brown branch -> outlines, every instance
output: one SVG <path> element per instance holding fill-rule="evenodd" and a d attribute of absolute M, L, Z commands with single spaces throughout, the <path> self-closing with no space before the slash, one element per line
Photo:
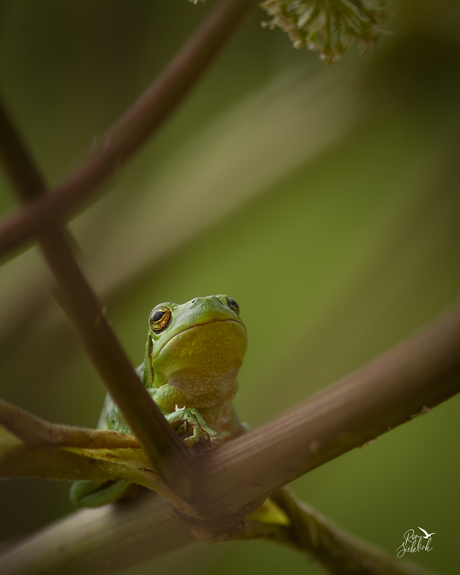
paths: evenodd
<path fill-rule="evenodd" d="M 168 424 L 138 378 L 130 362 L 102 312 L 100 304 L 75 260 L 64 233 L 58 224 L 51 222 L 38 238 L 42 250 L 60 289 L 59 295 L 64 308 L 74 324 L 93 363 L 110 392 L 161 478 L 173 488 L 177 486 L 183 489 L 185 484 L 183 470 L 190 460 L 188 451 Z M 46 188 L 45 182 L 28 151 L 20 138 L 0 101 L 0 153 L 15 190 L 23 202 L 43 194 Z"/>
<path fill-rule="evenodd" d="M 175 515 L 168 501 L 149 491 L 136 498 L 117 505 L 110 505 L 95 509 L 81 511 L 63 519 L 3 553 L 0 559 L 0 568 L 2 575 L 74 575 L 81 573 L 88 575 L 106 575 L 141 562 L 164 554 L 197 541 L 190 531 L 188 525 Z"/>
<path fill-rule="evenodd" d="M 200 509 L 203 517 L 213 517 L 222 509 L 232 512 L 241 508 L 258 497 L 269 495 L 275 489 L 340 455 L 371 440 L 418 415 L 422 415 L 460 391 L 460 306 L 452 313 L 340 381 L 335 385 L 329 387 L 289 413 L 209 453 L 206 459 L 206 473 L 201 475 L 195 486 L 195 499 L 190 502 Z"/>
<path fill-rule="evenodd" d="M 164 499 L 151 493 L 144 493 L 135 500 L 76 513 L 46 528 L 3 553 L 0 557 L 0 568 L 3 575 L 55 575 L 63 573 L 75 575 L 79 573 L 106 575 L 179 549 L 198 540 L 193 534 L 195 530 L 184 517 L 179 517 Z M 277 502 L 287 513 L 292 521 L 289 527 L 265 524 L 242 520 L 238 526 L 231 522 L 217 526 L 221 534 L 220 541 L 233 540 L 264 539 L 307 554 L 326 568 L 328 573 L 362 575 L 434 575 L 433 573 L 415 564 L 397 558 L 349 533 L 304 503 L 298 501 L 288 490 L 284 489 L 273 496 Z"/>
<path fill-rule="evenodd" d="M 256 0 L 223 0 L 219 4 L 180 51 L 163 73 L 113 127 L 101 139 L 97 148 L 91 150 L 91 159 L 52 192 L 35 200 L 18 213 L 6 220 L 0 228 L 0 256 L 31 240 L 44 225 L 60 216 L 67 216 L 104 182 L 123 165 L 162 124 L 178 106 L 200 78 L 226 43 L 248 11 L 256 4 Z"/>
<path fill-rule="evenodd" d="M 210 526 L 225 525 L 233 509 L 242 512 L 245 505 L 248 513 L 255 507 L 250 503 L 257 497 L 260 501 L 277 487 L 408 420 L 447 399 L 460 390 L 460 306 L 450 314 L 326 390 L 295 410 L 244 436 L 216 449 L 202 453 L 199 475 L 191 477 L 201 515 L 210 517 L 212 521 L 202 522 L 204 533 Z M 121 561 L 129 561 L 129 565 L 193 541 L 186 522 L 178 524 L 173 511 L 165 512 L 165 502 L 161 507 L 161 520 L 149 513 L 150 503 L 157 499 L 153 496 L 118 506 L 110 506 L 78 514 L 76 519 L 70 517 L 32 537 L 0 558 L 0 570 L 9 575 L 62 572 L 70 564 L 88 573 L 111 573 L 114 565 L 104 565 L 104 559 L 113 560 L 118 569 Z M 305 538 L 297 541 L 295 546 L 309 551 L 324 562 L 329 561 L 325 547 L 339 546 L 345 554 L 358 549 L 351 539 L 333 531 L 325 520 L 304 508 L 298 512 L 298 522 L 321 522 L 324 538 L 316 550 Z M 171 541 L 170 529 L 179 525 L 184 526 L 172 548 L 144 545 L 146 533 L 157 541 Z M 288 510 L 290 502 L 275 495 L 280 505 Z M 294 537 L 300 537 L 302 526 L 294 525 Z M 192 520 L 193 530 L 197 532 L 197 520 Z M 289 544 L 289 537 L 283 537 L 282 544 Z M 94 532 L 88 525 L 99 527 Z"/>
<path fill-rule="evenodd" d="M 3 575 L 55 575 L 63 573 L 91 575 L 95 573 L 106 575 L 173 551 L 203 538 L 197 536 L 198 523 L 175 513 L 164 499 L 151 493 L 142 493 L 136 500 L 80 512 L 55 523 L 7 550 L 0 557 L 0 569 Z M 328 573 L 339 575 L 434 575 L 434 573 L 414 563 L 399 559 L 385 551 L 349 533 L 304 503 L 297 500 L 289 490 L 283 489 L 273 494 L 273 498 L 289 517 L 291 522 L 290 526 L 263 524 L 238 517 L 227 517 L 225 522 L 214 523 L 216 541 L 262 539 L 285 546 L 308 555 L 324 567 Z M 213 541 L 205 523 L 203 535 L 208 535 L 207 542 Z"/>

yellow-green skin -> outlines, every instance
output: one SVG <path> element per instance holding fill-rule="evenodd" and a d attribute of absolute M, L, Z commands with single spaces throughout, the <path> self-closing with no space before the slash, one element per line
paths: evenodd
<path fill-rule="evenodd" d="M 219 444 L 239 427 L 239 422 L 231 402 L 238 393 L 237 375 L 242 363 L 247 345 L 246 329 L 240 318 L 237 303 L 226 295 L 197 297 L 183 305 L 167 302 L 157 305 L 151 313 L 144 360 L 137 372 L 151 396 L 173 428 L 186 435 L 184 442 L 190 447 L 202 437 L 215 445 Z M 131 485 L 122 481 L 78 481 L 73 484 L 70 494 L 71 501 L 78 506 L 94 507 L 106 504 L 124 496 Z M 121 413 L 108 394 L 98 424 L 98 429 L 108 429 L 126 433 L 131 433 Z M 156 311 L 167 308 L 170 312 L 170 320 L 161 330 L 156 329 L 152 319 Z"/>

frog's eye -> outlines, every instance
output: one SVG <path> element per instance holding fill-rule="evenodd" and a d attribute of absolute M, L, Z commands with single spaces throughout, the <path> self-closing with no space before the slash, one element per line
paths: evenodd
<path fill-rule="evenodd" d="M 227 300 L 227 305 L 237 314 L 239 315 L 239 306 L 235 300 L 229 297 L 227 297 L 226 302 Z"/>
<path fill-rule="evenodd" d="M 166 327 L 170 320 L 171 316 L 171 312 L 169 308 L 161 307 L 153 310 L 150 316 L 150 325 L 151 329 L 155 332 L 160 332 Z"/>

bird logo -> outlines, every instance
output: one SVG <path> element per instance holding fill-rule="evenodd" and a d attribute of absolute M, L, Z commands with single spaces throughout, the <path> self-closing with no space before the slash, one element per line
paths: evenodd
<path fill-rule="evenodd" d="M 435 534 L 435 532 L 431 533 L 429 533 L 422 528 L 421 527 L 417 527 L 425 534 L 423 537 L 423 538 L 428 539 L 433 535 Z"/>

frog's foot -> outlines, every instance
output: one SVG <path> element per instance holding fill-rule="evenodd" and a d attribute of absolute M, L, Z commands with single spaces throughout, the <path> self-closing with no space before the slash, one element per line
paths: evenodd
<path fill-rule="evenodd" d="M 75 506 L 86 507 L 97 507 L 111 503 L 126 496 L 132 485 L 124 481 L 114 481 L 80 480 L 73 483 L 70 490 L 70 500 Z"/>
<path fill-rule="evenodd" d="M 206 438 L 214 447 L 223 443 L 223 441 L 218 434 L 208 426 L 198 411 L 194 408 L 178 408 L 176 405 L 176 411 L 166 414 L 165 417 L 174 429 L 184 425 L 186 432 L 192 432 L 189 436 L 184 439 L 184 443 L 189 447 L 193 446 L 202 437 Z"/>

